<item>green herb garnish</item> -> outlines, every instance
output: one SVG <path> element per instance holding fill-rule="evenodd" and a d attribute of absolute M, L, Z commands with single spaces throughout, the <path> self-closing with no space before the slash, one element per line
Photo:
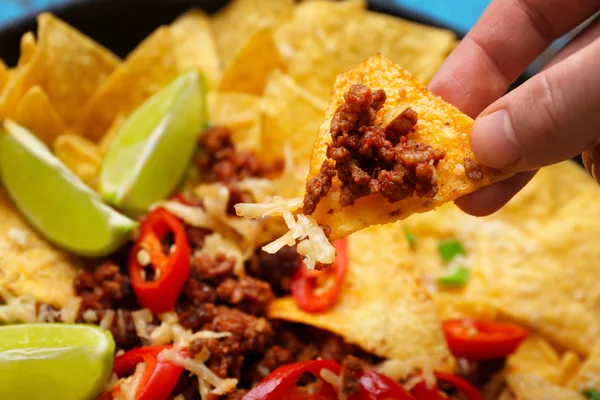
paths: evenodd
<path fill-rule="evenodd" d="M 405 231 L 405 235 L 406 239 L 408 242 L 410 246 L 414 246 L 416 239 L 415 235 L 408 231 Z"/>
<path fill-rule="evenodd" d="M 582 391 L 582 393 L 587 399 L 592 400 L 600 400 L 600 391 L 596 389 L 590 388 L 591 389 L 586 389 Z"/>
<path fill-rule="evenodd" d="M 442 258 L 446 263 L 452 260 L 458 255 L 465 254 L 465 252 L 461 242 L 456 239 L 452 239 L 441 242 L 438 246 L 438 250 Z"/>
<path fill-rule="evenodd" d="M 438 283 L 445 286 L 462 286 L 466 284 L 469 278 L 470 274 L 470 269 L 464 266 L 458 266 L 449 268 L 447 272 L 443 275 L 438 278 Z"/>

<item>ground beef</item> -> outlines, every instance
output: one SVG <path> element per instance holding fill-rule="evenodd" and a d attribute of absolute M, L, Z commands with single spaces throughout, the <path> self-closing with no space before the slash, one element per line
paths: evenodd
<path fill-rule="evenodd" d="M 465 156 L 464 161 L 465 174 L 470 180 L 477 181 L 483 179 L 483 173 L 480 164 L 472 159 Z"/>
<path fill-rule="evenodd" d="M 184 305 L 178 305 L 176 309 L 179 319 L 179 323 L 186 329 L 194 331 L 198 331 L 205 325 L 211 322 L 216 317 L 217 308 L 214 304 L 210 303 L 201 304 L 197 305 L 188 303 Z"/>
<path fill-rule="evenodd" d="M 77 323 L 92 322 L 98 325 L 109 309 L 114 311 L 115 315 L 109 328 L 115 340 L 118 349 L 128 349 L 140 345 L 140 341 L 136 333 L 130 310 L 139 308 L 129 282 L 129 279 L 114 262 L 107 261 L 99 266 L 93 273 L 86 270 L 79 271 L 74 280 L 74 288 L 77 295 L 81 297 L 81 305 L 77 315 Z M 84 314 L 87 310 L 92 310 L 96 317 L 94 321 L 85 321 Z"/>
<path fill-rule="evenodd" d="M 236 262 L 235 258 L 226 255 L 222 253 L 218 253 L 215 258 L 211 258 L 207 253 L 200 253 L 192 259 L 192 266 L 191 277 L 200 281 L 219 282 L 228 277 L 233 276 L 233 272 Z"/>
<path fill-rule="evenodd" d="M 202 249 L 204 246 L 205 239 L 211 232 L 210 230 L 203 228 L 194 227 L 190 226 L 185 227 L 187 237 L 191 248 L 196 249 Z"/>
<path fill-rule="evenodd" d="M 93 273 L 86 270 L 80 270 L 74 280 L 74 288 L 77 295 L 82 297 L 82 309 L 115 309 L 121 307 L 126 308 L 136 300 L 130 285 L 128 276 L 124 274 L 116 264 L 109 261 L 100 265 Z"/>
<path fill-rule="evenodd" d="M 258 249 L 256 253 L 257 258 L 257 262 L 248 264 L 246 270 L 248 274 L 260 279 L 269 283 L 274 293 L 279 296 L 282 296 L 290 293 L 290 285 L 291 277 L 301 265 L 302 261 L 295 247 L 285 246 L 274 254 L 270 254 Z"/>
<path fill-rule="evenodd" d="M 351 355 L 347 355 L 342 362 L 341 377 L 342 382 L 340 390 L 340 400 L 346 400 L 356 393 L 359 392 L 361 387 L 359 379 L 362 372 L 365 367 L 364 363 L 359 359 Z"/>
<path fill-rule="evenodd" d="M 196 158 L 195 163 L 202 171 L 202 180 L 209 183 L 218 182 L 224 184 L 230 192 L 230 202 L 228 212 L 235 214 L 233 207 L 237 203 L 253 201 L 250 197 L 240 190 L 237 183 L 243 179 L 255 177 L 273 177 L 280 174 L 283 166 L 281 162 L 269 164 L 260 162 L 253 151 L 237 151 L 231 137 L 231 133 L 227 127 L 218 126 L 207 129 L 200 137 L 200 144 L 203 150 L 200 156 Z"/>
<path fill-rule="evenodd" d="M 250 314 L 257 315 L 265 315 L 266 309 L 270 302 L 274 299 L 274 295 L 269 284 L 258 279 L 248 276 L 244 276 L 238 279 L 228 278 L 217 287 L 217 295 L 220 301 L 234 306 Z"/>
<path fill-rule="evenodd" d="M 436 167 L 446 154 L 424 143 L 417 142 L 408 138 L 418 120 L 417 113 L 408 107 L 385 127 L 376 123 L 377 113 L 384 105 L 386 98 L 385 90 L 379 89 L 374 91 L 362 84 L 354 84 L 344 96 L 345 102 L 336 110 L 330 128 L 332 140 L 327 149 L 328 160 L 324 160 L 319 174 L 307 182 L 303 210 L 304 214 L 312 214 L 318 203 L 330 190 L 332 178 L 336 174 L 341 183 L 339 202 L 342 207 L 353 205 L 357 199 L 375 193 L 379 193 L 390 202 L 396 202 L 415 194 L 420 197 L 433 198 L 438 191 Z"/>

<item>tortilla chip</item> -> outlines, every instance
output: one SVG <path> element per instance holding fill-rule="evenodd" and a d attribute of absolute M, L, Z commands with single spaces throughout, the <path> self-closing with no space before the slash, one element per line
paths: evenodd
<path fill-rule="evenodd" d="M 267 78 L 273 69 L 279 68 L 283 67 L 283 59 L 274 41 L 273 32 L 269 27 L 255 32 L 245 45 L 233 59 L 226 69 L 219 85 L 219 91 L 234 91 L 252 94 L 261 95 L 263 91 Z"/>
<path fill-rule="evenodd" d="M 343 30 L 348 21 L 364 14 L 367 8 L 367 4 L 365 0 L 344 0 L 340 1 L 320 0 L 304 0 L 296 5 L 292 19 L 287 21 L 280 25 L 275 34 L 277 44 L 281 52 L 285 58 L 292 58 L 296 52 L 301 48 L 304 38 L 310 35 L 316 36 L 327 39 L 334 37 Z"/>
<path fill-rule="evenodd" d="M 523 372 L 515 372 L 507 375 L 506 379 L 509 388 L 513 395 L 515 400 L 577 400 L 587 400 L 583 395 L 575 391 L 561 387 L 550 382 L 537 375 Z"/>
<path fill-rule="evenodd" d="M 303 323 L 333 332 L 343 337 L 347 342 L 358 345 L 367 351 L 382 357 L 410 362 L 428 358 L 431 367 L 437 370 L 452 370 L 453 360 L 447 347 L 433 303 L 414 275 L 414 259 L 409 250 L 400 224 L 376 226 L 357 233 L 348 238 L 349 257 L 347 274 L 338 301 L 333 308 L 322 314 L 307 313 L 299 309 L 292 297 L 274 300 L 267 314 L 273 318 Z"/>
<path fill-rule="evenodd" d="M 245 93 L 229 92 L 211 92 L 208 96 L 208 101 L 210 125 L 215 126 L 223 125 L 229 128 L 232 133 L 232 139 L 237 149 L 244 150 L 257 150 L 260 144 L 262 131 L 262 119 L 261 97 Z"/>
<path fill-rule="evenodd" d="M 33 86 L 21 100 L 14 114 L 13 119 L 16 123 L 26 128 L 47 144 L 50 145 L 56 137 L 68 131 L 68 129 L 58 114 L 44 90 L 38 86 Z"/>
<path fill-rule="evenodd" d="M 480 219 L 465 214 L 451 203 L 429 213 L 413 215 L 401 223 L 415 238 L 414 249 L 423 281 L 429 283 L 437 303 L 443 304 L 444 314 L 461 313 L 460 304 L 472 304 L 482 298 L 502 316 L 534 330 L 555 345 L 584 355 L 589 354 L 600 330 L 599 299 L 595 277 L 600 273 L 600 248 L 589 244 L 600 232 L 596 222 L 600 217 L 600 188 L 580 167 L 569 161 L 554 166 L 543 168 L 527 187 L 496 214 Z M 459 239 L 465 249 L 465 265 L 471 269 L 468 284 L 457 289 L 436 285 L 436 277 L 444 273 L 446 266 L 439 255 L 438 246 L 441 240 Z"/>
<path fill-rule="evenodd" d="M 505 178 L 510 175 L 481 166 L 483 178 L 477 181 L 467 178 L 463 164 L 467 158 L 475 159 L 470 147 L 469 137 L 473 120 L 451 105 L 431 93 L 408 72 L 381 55 L 377 55 L 342 74 L 337 79 L 333 95 L 313 148 L 309 179 L 317 175 L 326 156 L 326 149 L 331 140 L 330 127 L 333 116 L 338 108 L 344 101 L 344 95 L 353 84 L 362 83 L 373 89 L 384 89 L 387 95 L 387 100 L 378 115 L 380 119 L 389 112 L 400 113 L 408 106 L 418 113 L 419 119 L 414 131 L 408 137 L 446 151 L 446 156 L 437 166 L 438 191 L 434 198 L 421 198 L 414 196 L 392 204 L 379 194 L 359 198 L 353 206 L 341 207 L 338 200 L 339 194 L 339 181 L 335 178 L 332 188 L 326 197 L 322 199 L 313 215 L 320 224 L 328 225 L 332 229 L 331 239 L 341 238 L 371 225 L 388 223 L 405 218 L 414 213 L 419 213 L 431 210 L 438 206 Z"/>
<path fill-rule="evenodd" d="M 563 386 L 572 376 L 579 366 L 581 362 L 578 356 L 571 352 L 567 352 L 561 356 L 558 353 L 548 342 L 538 335 L 530 335 L 519 347 L 516 352 L 507 359 L 506 367 L 513 371 L 518 371 L 535 374 L 555 384 Z"/>
<path fill-rule="evenodd" d="M 222 74 L 219 55 L 218 55 L 215 41 L 211 30 L 209 17 L 203 12 L 199 10 L 191 10 L 177 18 L 170 27 L 175 40 L 175 47 L 180 69 L 185 70 L 199 67 L 210 86 L 214 88 L 218 83 Z"/>
<path fill-rule="evenodd" d="M 224 9 L 220 11 L 211 18 L 212 27 L 219 52 L 225 66 L 228 66 L 243 47 L 247 47 L 246 42 L 249 38 L 254 36 L 257 31 L 267 28 L 275 29 L 282 22 L 291 18 L 295 1 L 291 0 L 270 0 L 266 1 L 246 0 L 235 0 L 230 2 Z"/>
<path fill-rule="evenodd" d="M 323 117 L 323 112 L 327 105 L 295 83 L 293 79 L 283 73 L 279 70 L 275 70 L 269 77 L 264 94 L 264 132 L 262 138 L 261 150 L 257 155 L 262 159 L 268 162 L 283 159 L 284 144 L 289 143 L 294 157 L 295 164 L 308 165 L 315 137 Z"/>
<path fill-rule="evenodd" d="M 582 365 L 578 372 L 568 384 L 569 387 L 575 390 L 580 391 L 587 389 L 593 389 L 600 390 L 600 340 L 598 340 L 592 352 Z"/>
<path fill-rule="evenodd" d="M 42 82 L 42 86 L 60 115 L 67 125 L 72 127 L 78 115 L 74 110 L 80 109 L 98 88 L 118 66 L 120 61 L 115 55 L 94 41 L 52 15 L 45 13 L 38 16 L 39 30 L 39 48 L 44 64 L 44 76 Z"/>
<path fill-rule="evenodd" d="M 94 143 L 83 137 L 71 134 L 66 134 L 58 137 L 53 144 L 53 150 L 57 157 L 73 172 L 85 183 L 90 187 L 94 188 L 96 185 L 102 161 L 102 157 L 97 147 Z"/>
<path fill-rule="evenodd" d="M 117 115 L 128 115 L 148 98 L 177 77 L 180 71 L 177 60 L 172 33 L 168 27 L 161 27 L 146 39 L 130 54 L 126 60 L 104 83 L 96 92 L 85 106 L 81 115 L 78 131 L 93 141 L 97 141 L 107 130 Z"/>
<path fill-rule="evenodd" d="M 30 295 L 40 302 L 48 303 L 59 307 L 75 296 L 73 286 L 73 279 L 80 266 L 78 262 L 67 254 L 54 248 L 39 236 L 23 220 L 13 206 L 4 190 L 0 190 L 0 249 L 0 286 L 6 288 L 14 295 L 19 296 Z"/>
<path fill-rule="evenodd" d="M 99 153 L 103 156 L 106 154 L 114 138 L 125 121 L 126 117 L 119 114 L 113 121 L 110 127 L 102 137 L 99 142 L 97 146 Z"/>
<path fill-rule="evenodd" d="M 18 62 L 17 67 L 20 68 L 28 64 L 32 59 L 37 50 L 37 45 L 35 35 L 33 32 L 27 32 L 22 36 L 20 44 L 20 54 Z"/>
<path fill-rule="evenodd" d="M 332 15 L 327 19 L 333 22 L 334 16 L 338 18 L 337 24 L 330 22 L 332 28 L 325 31 L 314 29 L 312 33 L 304 35 L 301 42 L 294 51 L 284 50 L 288 55 L 288 70 L 290 75 L 301 85 L 322 99 L 328 99 L 337 75 L 379 52 L 405 68 L 422 82 L 427 83 L 453 48 L 455 36 L 452 32 L 418 24 L 390 16 L 371 12 L 350 12 L 340 5 L 335 9 L 332 4 L 329 11 Z"/>

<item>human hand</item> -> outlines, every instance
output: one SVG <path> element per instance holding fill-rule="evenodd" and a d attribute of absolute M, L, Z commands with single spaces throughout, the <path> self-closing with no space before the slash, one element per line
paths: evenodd
<path fill-rule="evenodd" d="M 595 177 L 600 178 L 600 17 L 596 17 L 594 21 L 555 56 L 542 71 L 508 94 L 504 94 L 512 82 L 556 39 L 564 35 L 600 10 L 600 0 L 493 0 L 478 22 L 446 60 L 430 83 L 430 89 L 472 117 L 477 117 L 471 133 L 472 150 L 479 161 L 491 167 L 517 173 L 514 177 L 458 199 L 455 204 L 470 214 L 480 216 L 492 213 L 498 210 L 529 182 L 538 168 L 571 158 L 585 150 L 584 159 Z"/>

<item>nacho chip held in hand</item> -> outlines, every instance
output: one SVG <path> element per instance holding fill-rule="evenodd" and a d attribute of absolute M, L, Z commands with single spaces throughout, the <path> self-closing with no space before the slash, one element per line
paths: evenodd
<path fill-rule="evenodd" d="M 311 158 L 311 167 L 304 200 L 303 213 L 312 215 L 318 223 L 331 227 L 331 240 L 343 237 L 372 225 L 389 223 L 403 219 L 414 213 L 424 212 L 495 182 L 505 179 L 508 175 L 480 165 L 475 159 L 470 147 L 469 135 L 473 120 L 451 105 L 431 93 L 408 72 L 382 55 L 376 55 L 337 77 L 332 97 L 316 140 Z"/>

